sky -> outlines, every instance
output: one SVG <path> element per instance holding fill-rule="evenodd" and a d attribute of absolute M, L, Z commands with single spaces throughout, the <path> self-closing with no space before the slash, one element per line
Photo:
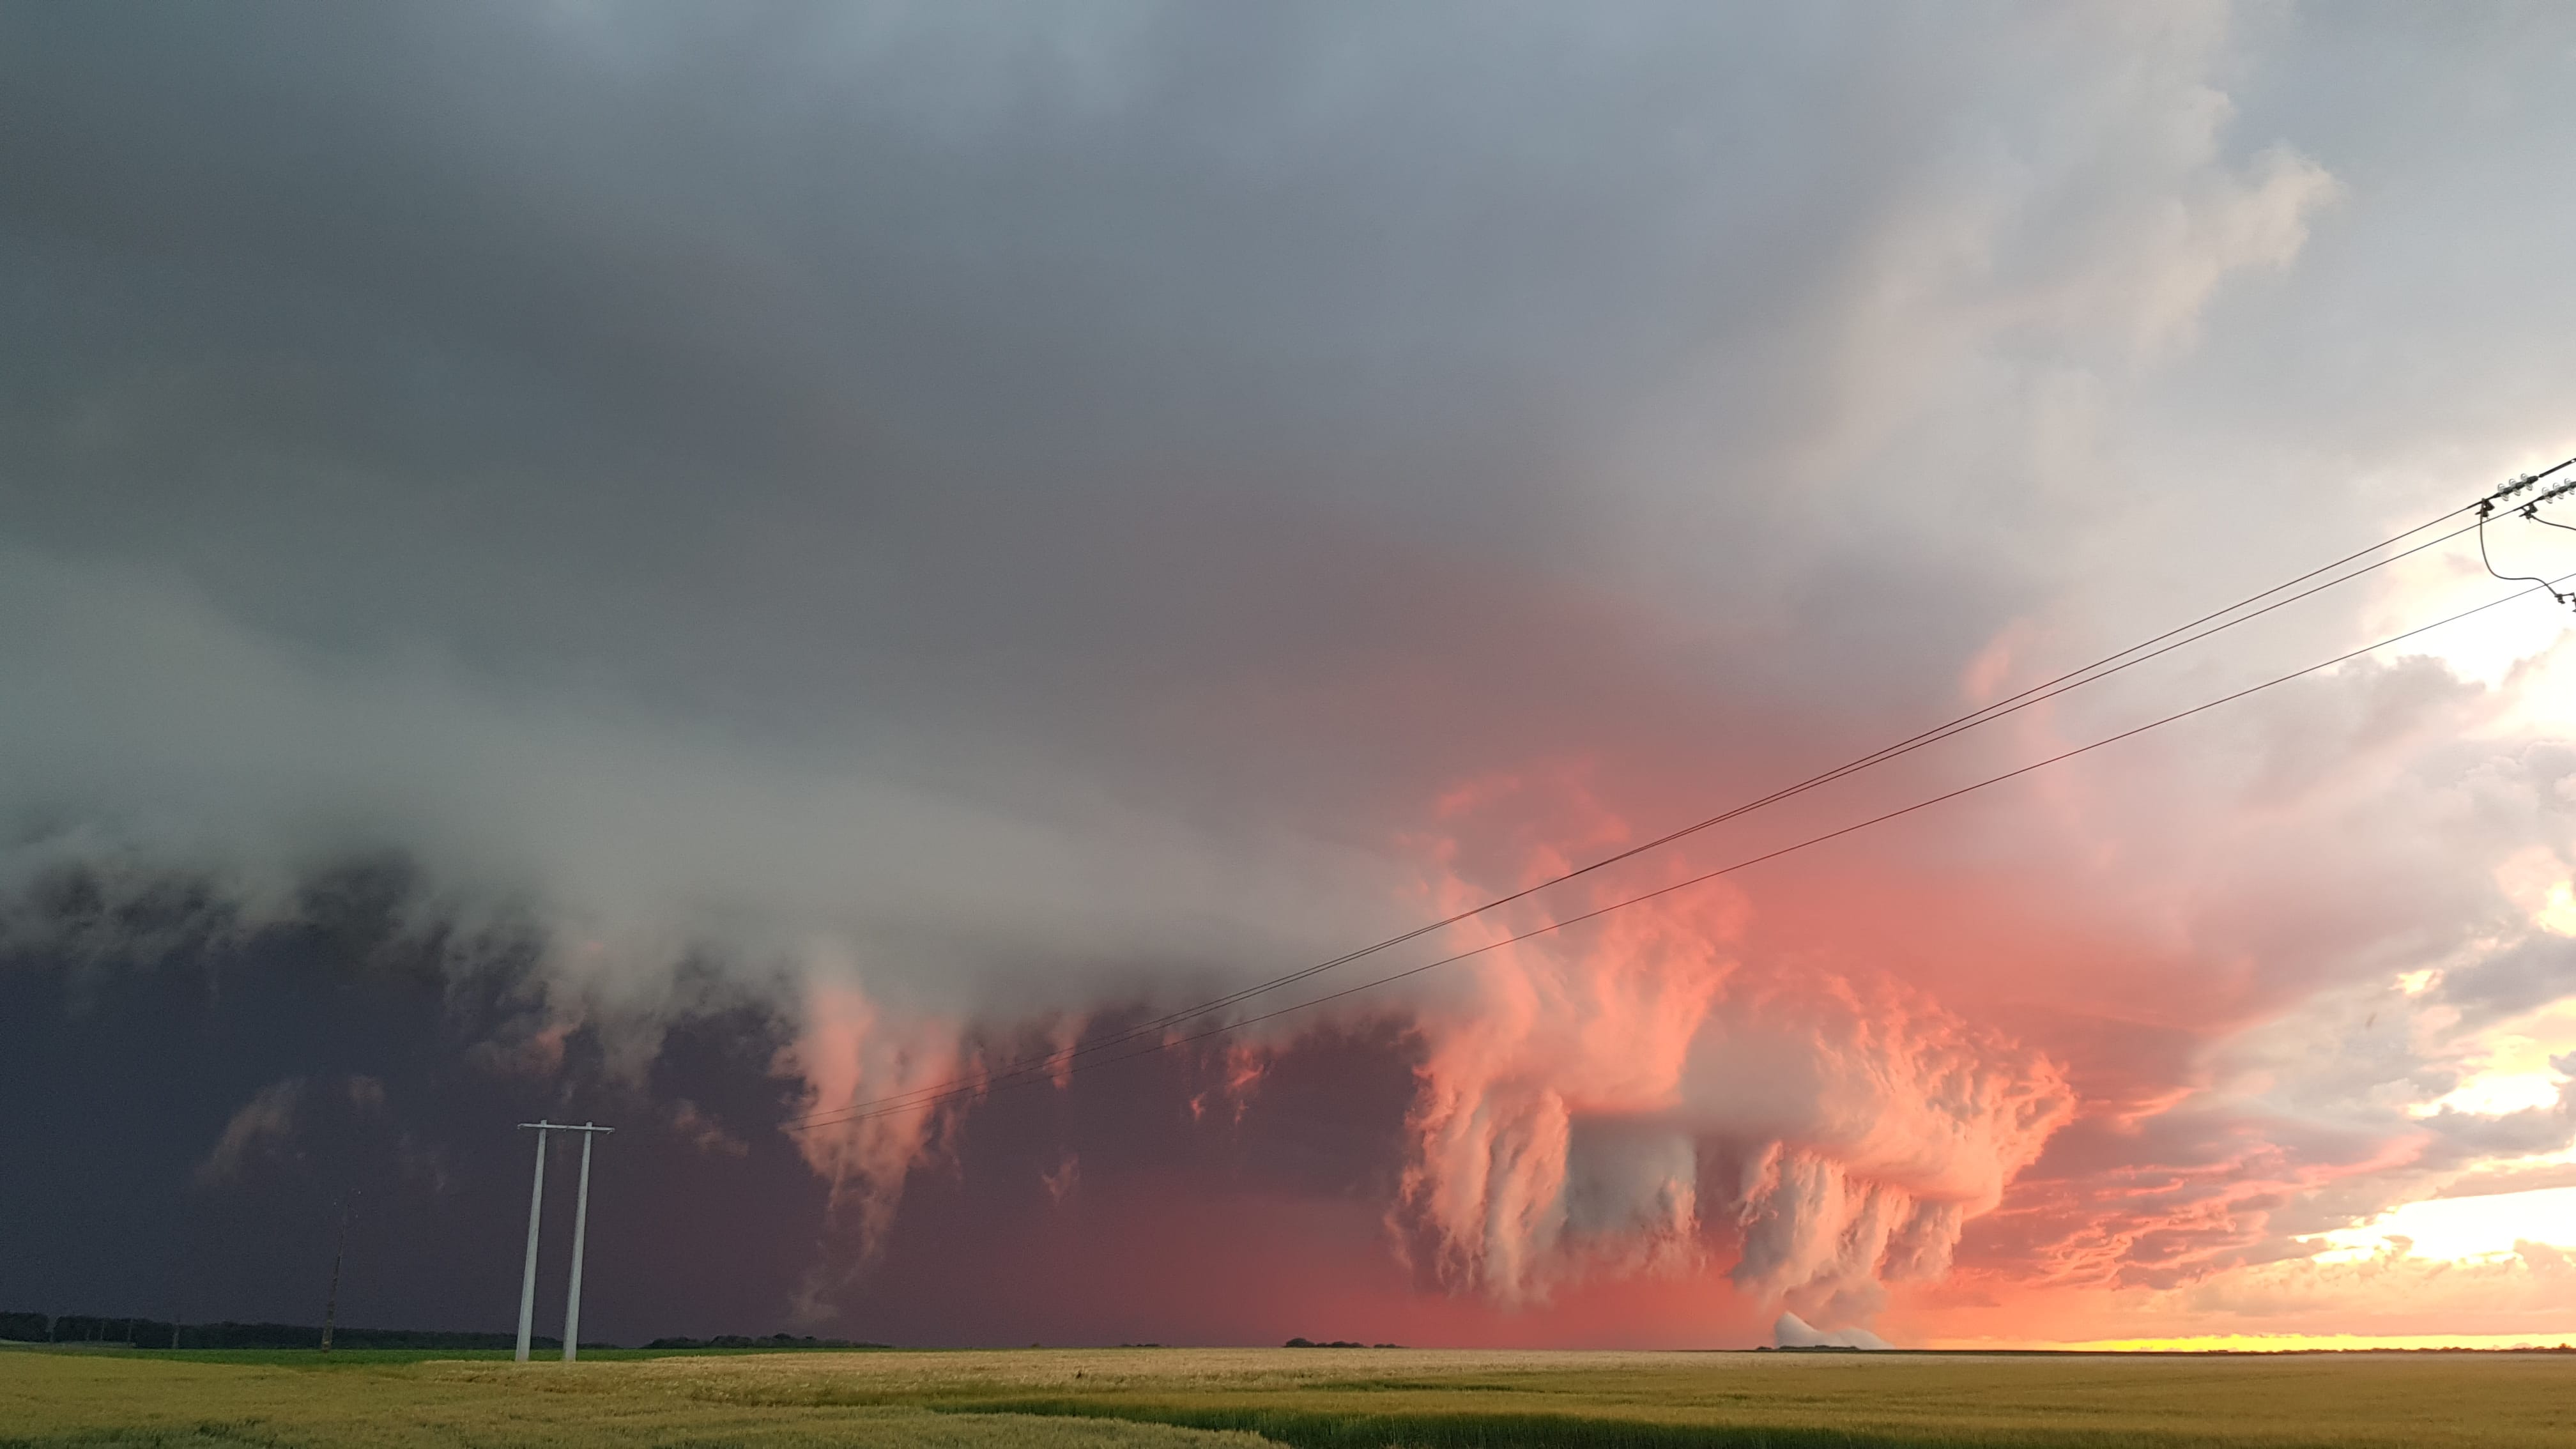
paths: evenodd
<path fill-rule="evenodd" d="M 1937 725 L 2413 527 L 2573 454 L 2574 16 L 2547 5 L 599 5 L 0 5 L 0 1164 L 0 1309 L 316 1322 L 344 1217 L 343 1324 L 510 1327 L 536 1118 L 600 1122 L 583 1325 L 606 1340 L 778 1330 L 909 1344 L 1370 1342 L 1581 1345 L 2557 1342 L 2576 1333 L 2576 615 L 2535 593 L 2100 749 L 1772 859 L 1772 853 L 2364 647 L 2576 568 L 2576 537 L 2509 516 L 2392 564 L 1978 729 L 1183 1025 L 1164 1017 L 1523 890 Z M 540 1302 L 562 1291 L 573 1166 L 554 1148 Z"/>

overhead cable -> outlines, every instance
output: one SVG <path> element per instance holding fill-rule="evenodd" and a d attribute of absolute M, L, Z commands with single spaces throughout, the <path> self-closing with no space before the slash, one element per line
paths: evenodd
<path fill-rule="evenodd" d="M 2482 498 L 2260 592 L 1915 735 L 1732 808 L 1524 888 L 1335 957 L 1126 1027 L 1107 1037 L 1004 1064 L 990 1070 L 839 1109 L 896 1104 L 907 1099 L 1026 1074 L 1052 1078 L 1067 1063 L 1154 1034 L 1420 938 L 1902 756 L 2196 642 L 2467 532 L 2481 527 L 2494 504 L 2576 464 L 2574 457 L 2516 478 Z M 2247 613 L 2248 608 L 2474 509 L 2479 517 L 2471 524 Z M 2540 495 L 2545 500 L 2576 489 L 2576 479 Z M 792 1128 L 827 1114 L 817 1112 L 782 1124 Z"/>
<path fill-rule="evenodd" d="M 1164 1037 L 1136 1050 L 1077 1067 L 1066 1065 L 1062 1075 L 1142 1058 L 1336 1001 L 1667 896 L 1960 798 L 2317 673 L 2527 596 L 2535 590 L 2524 588 L 2374 642 L 1973 783 L 1664 886 L 1434 960 L 1289 1005 L 1178 1037 Z M 922 1109 L 954 1099 L 1053 1080 L 1053 1076 L 965 1084 L 919 1100 L 849 1109 L 791 1125 L 791 1131 L 858 1122 Z M 2539 582 L 2539 589 L 2550 592 L 2576 578 L 2575 573 Z"/>
<path fill-rule="evenodd" d="M 1507 895 L 1340 956 L 1121 1029 L 1116 1033 L 994 1068 L 989 1071 L 838 1109 L 900 1105 L 905 1100 L 1023 1075 L 1052 1078 L 1066 1063 L 1108 1050 L 1379 953 L 1869 769 L 2109 677 L 2456 538 L 2478 526 L 2472 523 L 2205 628 L 2198 627 L 2373 551 L 2363 550 L 2243 601 L 1901 741 L 1724 811 Z M 2443 520 L 2437 519 L 2390 540 L 2400 540 Z M 807 1116 L 781 1124 L 792 1128 L 813 1119 Z"/>

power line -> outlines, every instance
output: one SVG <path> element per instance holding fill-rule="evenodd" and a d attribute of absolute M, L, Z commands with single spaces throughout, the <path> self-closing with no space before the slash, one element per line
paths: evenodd
<path fill-rule="evenodd" d="M 2530 486 L 2542 475 L 2530 475 L 2480 501 L 2475 506 L 2477 514 L 2476 526 L 2481 562 L 2489 573 L 2500 580 L 2545 585 L 2546 581 L 2536 576 L 2515 576 L 2502 574 L 2494 565 L 2488 551 L 2485 528 L 2497 501 Z M 2549 522 L 2538 518 L 2538 506 L 2576 489 L 2576 482 L 2551 488 L 2536 496 L 2519 511 L 2530 521 Z M 2576 597 L 2552 589 L 2553 600 L 2560 603 L 2576 602 Z"/>
<path fill-rule="evenodd" d="M 2526 596 L 2536 590 L 2522 589 L 2318 662 L 1970 784 L 1658 888 L 1428 962 L 1277 1009 L 1177 1038 L 1163 1038 L 1139 1050 L 1066 1070 L 1087 1070 L 1156 1054 L 1364 992 L 1690 888 L 1948 802 L 2308 676 Z M 819 1114 L 786 1126 L 792 1131 L 864 1121 L 933 1106 L 945 1101 L 1049 1080 L 1033 1076 L 1003 1077 L 954 1086 L 916 1100 L 858 1104 L 837 1114 Z M 2550 592 L 2576 578 L 2575 573 L 2537 583 L 2537 589 Z"/>
<path fill-rule="evenodd" d="M 783 1122 L 790 1129 L 836 1113 L 897 1103 L 909 1098 L 980 1085 L 1023 1074 L 1053 1075 L 1064 1065 L 1374 955 L 1936 743 L 2188 645 L 2481 527 L 2495 504 L 2576 463 L 2575 456 L 2513 480 L 2478 501 L 2454 509 L 2396 535 L 1964 715 L 1743 804 L 1509 894 L 1339 956 L 1127 1027 L 1108 1037 L 1008 1063 L 989 1071 Z M 2472 524 L 2246 613 L 2245 609 L 2474 509 L 2480 517 Z M 2573 482 L 2543 493 L 2534 503 L 2576 489 Z"/>
<path fill-rule="evenodd" d="M 2489 573 L 2500 581 L 2513 582 L 2525 582 L 2537 585 L 2546 585 L 2547 581 L 2538 576 L 2521 576 L 2505 575 L 2495 568 L 2487 548 L 2485 528 L 2488 516 L 2483 510 L 2474 526 L 2476 532 L 2481 562 Z M 2552 590 L 2553 601 L 2562 603 L 2569 602 L 2568 597 Z"/>
<path fill-rule="evenodd" d="M 2523 519 L 2555 528 L 2576 532 L 2576 527 L 2540 517 L 2538 510 L 2540 505 L 2576 491 L 2576 479 L 2544 491 L 2522 507 L 2519 512 Z"/>
<path fill-rule="evenodd" d="M 1940 742 L 2149 661 L 2456 538 L 2479 526 L 2474 522 L 2195 633 L 2192 629 L 2388 545 L 2377 545 L 2113 655 L 2001 699 L 1961 717 L 1771 793 L 1493 901 L 1338 957 L 1127 1027 L 1112 1035 L 1010 1064 L 973 1077 L 963 1077 L 833 1110 L 897 1105 L 906 1098 L 1023 1075 L 1050 1076 L 1062 1065 L 1329 971 L 1559 885 Z M 831 1113 L 816 1113 L 781 1124 L 790 1129 Z M 2388 541 L 2395 542 L 2444 520 L 2437 519 Z"/>

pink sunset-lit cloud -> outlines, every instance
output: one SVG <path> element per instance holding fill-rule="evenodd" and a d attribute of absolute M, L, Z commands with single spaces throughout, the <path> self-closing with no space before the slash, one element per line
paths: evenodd
<path fill-rule="evenodd" d="M 1622 1283 L 1684 1305 L 1677 1325 L 1789 1310 L 1826 1328 L 1875 1322 L 1889 1304 L 1915 1336 L 1973 1337 L 1995 1303 L 2097 1303 L 2103 1293 L 2171 1294 L 2309 1256 L 2278 1225 L 2321 1194 L 2398 1190 L 2444 1158 L 2442 1126 L 2394 1113 L 2342 1124 L 2244 1099 L 2213 1055 L 2253 1025 L 2284 1018 L 2335 978 L 2373 979 L 2373 922 L 2421 918 L 2350 891 L 2391 887 L 2382 841 L 2444 844 L 2459 853 L 2443 872 L 2412 871 L 2417 903 L 2480 899 L 2505 843 L 2457 812 L 2495 766 L 2453 766 L 2471 794 L 2434 788 L 2420 754 L 2488 705 L 2416 664 L 2351 669 L 2219 755 L 2178 754 L 2059 783 L 1985 816 L 1848 851 L 1824 867 L 1716 882 L 1458 961 L 1335 1009 L 1395 1016 L 1418 1046 L 1401 1173 L 1371 1205 L 1387 1230 L 1372 1252 L 1408 1264 L 1421 1287 L 1489 1311 L 1505 1338 L 1579 1333 L 1580 1305 Z M 1441 915 L 1548 878 L 1639 834 L 1594 789 L 1591 769 L 1555 765 L 1444 790 L 1401 847 L 1425 866 L 1416 911 Z M 1696 867 L 1678 859 L 1567 887 L 1437 938 L 1433 955 L 1470 950 L 1677 879 Z M 2279 730 L 2315 733 L 2340 698 L 2374 742 L 2342 776 L 2285 795 L 2272 762 Z M 1229 1100 L 1233 1125 L 1302 1028 L 1293 1019 L 1221 1045 L 1189 1114 Z M 2203 895 L 2200 918 L 2172 916 L 2170 904 L 2229 856 L 2273 891 L 2266 911 Z M 2249 806 L 2257 818 L 2187 851 L 2173 817 Z M 2296 940 L 2316 964 L 2287 974 L 2248 973 L 2250 942 Z M 2253 863 L 2291 842 L 2316 868 L 2287 874 Z M 2083 848 L 2113 818 L 2124 822 L 2118 851 Z M 2021 748 L 2062 744 L 2064 725 L 2026 730 Z M 2447 818 L 2455 834 L 2429 843 L 2422 832 Z M 1688 846 L 1711 859 L 1744 845 Z M 1374 975 L 1402 957 L 1342 969 Z"/>

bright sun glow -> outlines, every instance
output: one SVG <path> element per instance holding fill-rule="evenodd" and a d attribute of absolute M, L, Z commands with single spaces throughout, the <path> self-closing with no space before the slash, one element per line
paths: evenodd
<path fill-rule="evenodd" d="M 1976 1339 L 1934 1340 L 1925 1346 L 1942 1349 L 2045 1349 L 2099 1352 L 2282 1352 L 2385 1349 L 2494 1349 L 2549 1348 L 2576 1341 L 2576 1327 L 2562 1333 L 2481 1335 L 2223 1334 L 2172 1337 L 2063 1341 Z"/>
<path fill-rule="evenodd" d="M 2439 628 L 2407 640 L 2390 655 L 2430 655 L 2461 677 L 2495 688 L 2521 665 L 2527 669 L 2536 661 L 2545 673 L 2557 660 L 2548 656 L 2569 632 L 2569 613 L 2536 593 L 2476 615 L 2474 624 Z M 2377 602 L 2371 625 L 2394 632 L 2509 595 L 2513 587 L 2488 577 L 2471 545 L 2458 555 L 2445 550 L 2395 570 L 2399 577 Z M 2557 691 L 2522 689 L 2510 712 L 2516 723 L 2568 717 Z M 2531 557 L 2554 576 L 2576 568 L 2576 536 L 2564 548 L 2547 539 Z M 2498 543 L 2530 544 L 2535 538 L 2506 539 Z"/>
<path fill-rule="evenodd" d="M 2553 1105 L 2558 1099 L 2563 1079 L 2551 1071 L 2499 1072 L 2479 1075 L 2441 1098 L 2413 1110 L 2416 1117 L 2430 1116 L 2446 1109 L 2468 1114 L 2496 1116 Z"/>
<path fill-rule="evenodd" d="M 2556 1002 L 2490 1030 L 2478 1039 L 2465 1076 L 2450 1093 L 2409 1109 L 2417 1117 L 2429 1117 L 2446 1110 L 2489 1117 L 2556 1105 L 2569 1079 L 2555 1064 L 2576 1048 L 2576 1000 Z"/>
<path fill-rule="evenodd" d="M 2552 886 L 2541 909 L 2535 915 L 2535 922 L 2545 929 L 2561 935 L 2576 935 L 2576 891 L 2568 881 L 2561 881 Z"/>
<path fill-rule="evenodd" d="M 2533 846 L 2507 859 L 2495 872 L 2499 888 L 2519 907 L 2529 913 L 2534 926 L 2555 934 L 2576 936 L 2576 886 L 2571 886 L 2569 869 L 2556 853 L 2544 846 Z"/>
<path fill-rule="evenodd" d="M 2331 1231 L 2306 1240 L 2334 1245 L 2318 1257 L 2323 1262 L 2359 1261 L 2384 1253 L 2450 1260 L 2493 1258 L 2513 1253 L 2518 1240 L 2576 1247 L 2576 1186 L 2472 1197 L 2430 1199 L 2402 1205 L 2361 1226 Z"/>

